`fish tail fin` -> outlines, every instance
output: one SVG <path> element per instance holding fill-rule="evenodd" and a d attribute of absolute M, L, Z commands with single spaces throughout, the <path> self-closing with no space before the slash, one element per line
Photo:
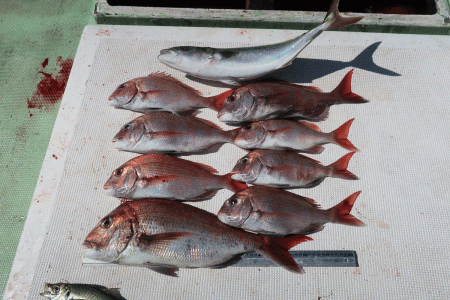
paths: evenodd
<path fill-rule="evenodd" d="M 212 109 L 216 111 L 220 111 L 224 101 L 235 91 L 232 89 L 218 95 L 207 98 L 208 101 L 206 103 L 207 106 Z"/>
<path fill-rule="evenodd" d="M 342 157 L 338 160 L 329 166 L 332 170 L 332 176 L 344 179 L 350 180 L 354 180 L 358 179 L 358 177 L 352 173 L 347 170 L 348 165 L 349 161 L 354 154 L 356 152 L 350 152 Z"/>
<path fill-rule="evenodd" d="M 361 192 L 359 191 L 354 193 L 335 206 L 327 210 L 329 214 L 331 222 L 353 226 L 366 226 L 363 222 L 359 220 L 352 215 L 350 213 L 356 199 Z"/>
<path fill-rule="evenodd" d="M 245 183 L 240 181 L 235 180 L 231 178 L 232 174 L 230 173 L 226 174 L 221 176 L 223 181 L 224 186 L 228 189 L 236 193 L 248 187 L 249 186 Z"/>
<path fill-rule="evenodd" d="M 338 99 L 340 103 L 346 103 L 353 104 L 364 103 L 369 102 L 369 101 L 358 95 L 352 92 L 351 87 L 351 81 L 354 68 L 346 74 L 340 83 L 330 94 L 333 98 Z"/>
<path fill-rule="evenodd" d="M 269 236 L 263 235 L 263 245 L 259 249 L 255 250 L 257 253 L 263 255 L 267 257 L 289 271 L 296 273 L 304 273 L 303 268 L 299 266 L 295 260 L 293 259 L 288 250 L 293 247 L 303 242 L 314 240 L 308 236 L 302 235 L 296 235 L 285 237 L 279 237 Z"/>
<path fill-rule="evenodd" d="M 340 15 L 338 10 L 339 0 L 333 0 L 331 4 L 327 14 L 324 20 L 324 23 L 328 23 L 328 25 L 327 29 L 333 29 L 337 28 L 342 27 L 356 23 L 362 19 L 364 17 L 344 17 Z"/>
<path fill-rule="evenodd" d="M 226 131 L 223 131 L 228 143 L 234 143 L 234 141 L 237 135 L 241 129 L 242 128 L 237 128 L 235 129 L 230 130 Z"/>
<path fill-rule="evenodd" d="M 334 136 L 334 142 L 344 148 L 351 151 L 359 151 L 348 139 L 348 135 L 350 127 L 354 119 L 351 119 L 345 123 L 335 130 L 331 132 Z"/>

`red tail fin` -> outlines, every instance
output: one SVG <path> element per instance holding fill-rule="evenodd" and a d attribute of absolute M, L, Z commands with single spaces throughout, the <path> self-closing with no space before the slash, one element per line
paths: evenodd
<path fill-rule="evenodd" d="M 332 170 L 332 176 L 335 177 L 341 178 L 343 179 L 354 180 L 358 179 L 358 177 L 352 173 L 347 170 L 348 165 L 349 161 L 354 154 L 356 152 L 350 152 L 342 157 L 338 160 L 329 166 Z"/>
<path fill-rule="evenodd" d="M 364 103 L 369 102 L 369 101 L 358 95 L 353 93 L 351 90 L 351 81 L 352 77 L 353 69 L 346 74 L 340 83 L 330 94 L 341 103 L 353 103 L 351 104 Z"/>
<path fill-rule="evenodd" d="M 298 265 L 295 261 L 290 254 L 288 250 L 293 247 L 303 242 L 314 240 L 308 236 L 302 235 L 294 235 L 292 236 L 284 237 L 280 237 L 264 236 L 264 243 L 259 250 L 256 250 L 256 252 L 265 256 L 280 265 L 284 268 L 292 272 L 297 273 L 304 273 L 303 268 Z"/>
<path fill-rule="evenodd" d="M 231 178 L 232 174 L 230 173 L 229 173 L 222 176 L 225 182 L 224 183 L 227 188 L 236 193 L 248 187 L 249 186 L 245 183 L 240 181 L 235 180 Z"/>
<path fill-rule="evenodd" d="M 208 107 L 216 111 L 220 111 L 224 101 L 235 91 L 232 89 L 225 92 L 215 96 L 208 98 L 209 102 L 208 104 L 207 102 Z"/>
<path fill-rule="evenodd" d="M 362 191 L 358 191 L 351 195 L 341 202 L 335 206 L 327 210 L 329 211 L 331 222 L 337 223 L 354 226 L 365 226 L 365 224 L 350 214 L 350 212 L 356 199 L 361 192 Z"/>
<path fill-rule="evenodd" d="M 335 137 L 334 142 L 344 148 L 351 151 L 359 151 L 347 138 L 350 127 L 354 119 L 351 119 L 332 132 L 333 133 Z"/>

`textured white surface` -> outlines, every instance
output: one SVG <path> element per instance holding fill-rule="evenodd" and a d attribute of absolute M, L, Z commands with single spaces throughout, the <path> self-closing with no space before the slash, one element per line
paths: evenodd
<path fill-rule="evenodd" d="M 332 106 L 329 119 L 318 124 L 325 133 L 333 130 L 349 119 L 355 118 L 348 138 L 361 150 L 352 157 L 348 169 L 361 178 L 357 181 L 327 179 L 316 188 L 292 191 L 314 199 L 325 208 L 333 206 L 355 191 L 363 190 L 351 212 L 369 226 L 362 228 L 330 224 L 322 232 L 312 235 L 314 241 L 298 245 L 295 250 L 355 250 L 358 254 L 360 268 L 307 268 L 304 275 L 292 274 L 281 268 L 242 268 L 181 270 L 178 278 L 167 277 L 146 269 L 116 266 L 98 267 L 82 266 L 81 243 L 100 218 L 119 205 L 119 201 L 103 193 L 102 186 L 115 168 L 136 155 L 115 150 L 109 141 L 123 124 L 139 115 L 125 110 L 117 110 L 107 105 L 107 98 L 120 83 L 155 71 L 164 71 L 199 90 L 206 96 L 223 92 L 227 89 L 194 81 L 160 63 L 157 58 L 160 49 L 186 44 L 222 47 L 254 45 L 273 43 L 297 36 L 301 32 L 293 31 L 155 27 L 87 26 L 84 32 L 55 127 L 27 221 L 5 294 L 5 299 L 38 299 L 44 283 L 64 281 L 96 284 L 119 288 L 127 300 L 157 298 L 166 299 L 321 299 L 445 299 L 450 297 L 450 259 L 448 253 L 450 203 L 448 173 L 450 166 L 448 151 L 450 141 L 448 117 L 450 113 L 450 41 L 447 37 L 325 32 L 303 51 L 291 66 L 275 73 L 278 77 L 302 84 L 311 84 L 327 91 L 333 90 L 348 71 L 355 66 L 352 84 L 353 91 L 370 100 L 368 104 Z M 202 156 L 190 156 L 186 159 L 208 164 L 223 174 L 228 172 L 245 152 L 232 145 L 224 145 L 219 152 Z M 329 165 L 347 152 L 336 145 L 327 145 L 323 153 L 313 157 Z M 222 189 L 213 200 L 193 204 L 214 213 L 232 193 Z M 219 122 L 213 111 L 204 110 L 199 116 L 213 121 L 225 129 L 230 128 Z M 363 55 L 359 63 L 351 61 L 366 49 L 371 55 Z M 62 156 L 57 161 L 49 159 L 56 150 Z"/>

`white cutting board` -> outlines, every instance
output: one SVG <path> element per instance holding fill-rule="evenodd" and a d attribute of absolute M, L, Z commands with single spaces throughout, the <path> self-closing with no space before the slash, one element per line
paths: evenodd
<path fill-rule="evenodd" d="M 316 188 L 292 191 L 314 199 L 326 209 L 336 204 L 354 192 L 362 190 L 351 212 L 368 225 L 364 228 L 330 224 L 321 232 L 312 235 L 314 241 L 297 245 L 294 250 L 356 250 L 360 268 L 306 268 L 303 275 L 293 274 L 280 267 L 267 268 L 181 269 L 178 278 L 170 278 L 143 268 L 118 266 L 96 267 L 82 265 L 82 242 L 98 220 L 119 205 L 119 200 L 103 194 L 102 186 L 114 169 L 136 155 L 115 150 L 109 141 L 124 123 L 140 115 L 124 110 L 117 110 L 107 105 L 107 98 L 120 83 L 153 72 L 164 71 L 208 96 L 222 93 L 226 88 L 195 81 L 159 62 L 156 57 L 161 49 L 179 45 L 198 45 L 216 47 L 251 46 L 278 42 L 298 36 L 303 31 L 124 26 L 95 25 L 85 27 L 30 209 L 3 299 L 39 299 L 45 282 L 92 283 L 120 289 L 125 299 L 445 299 L 450 298 L 449 218 L 450 212 L 449 156 L 450 138 L 450 38 L 438 36 L 404 35 L 339 32 L 325 32 L 303 51 L 291 66 L 275 73 L 280 78 L 303 84 L 316 86 L 327 92 L 333 90 L 348 71 L 354 67 L 352 86 L 354 92 L 370 100 L 368 104 L 332 106 L 328 119 L 318 124 L 324 132 L 332 131 L 351 118 L 355 118 L 349 134 L 350 141 L 361 150 L 352 157 L 348 169 L 361 178 L 357 181 L 327 179 Z M 190 156 L 186 159 L 208 164 L 225 175 L 246 152 L 228 143 L 216 153 L 200 156 Z M 348 151 L 335 145 L 327 145 L 323 153 L 312 157 L 326 164 L 334 162 Z M 214 213 L 232 193 L 223 189 L 212 200 L 193 204 Z M 199 116 L 213 121 L 225 129 L 231 128 L 219 122 L 214 112 L 205 109 Z"/>

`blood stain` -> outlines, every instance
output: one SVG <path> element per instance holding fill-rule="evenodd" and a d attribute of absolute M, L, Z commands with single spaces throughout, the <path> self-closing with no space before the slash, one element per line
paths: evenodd
<path fill-rule="evenodd" d="M 42 64 L 42 67 L 45 68 L 48 64 L 49 61 L 47 57 Z"/>
<path fill-rule="evenodd" d="M 57 75 L 52 74 L 40 71 L 38 73 L 45 75 L 41 80 L 37 86 L 37 90 L 33 95 L 31 99 L 27 99 L 27 106 L 29 109 L 33 108 L 37 108 L 39 109 L 44 107 L 48 109 L 50 108 L 60 100 L 64 92 L 70 72 L 72 67 L 73 61 L 70 57 L 63 61 L 60 55 L 57 59 L 57 63 L 61 68 Z M 42 67 L 48 63 L 48 58 L 42 63 Z"/>

